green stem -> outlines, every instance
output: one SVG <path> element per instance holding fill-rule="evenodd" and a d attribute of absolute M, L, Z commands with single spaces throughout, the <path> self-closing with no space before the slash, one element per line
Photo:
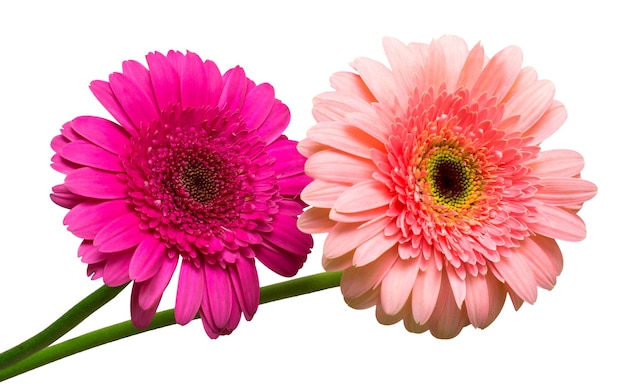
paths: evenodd
<path fill-rule="evenodd" d="M 10 366 L 34 354 L 48 346 L 75 327 L 93 313 L 120 293 L 127 284 L 117 287 L 113 287 L 103 286 L 82 300 L 49 326 L 38 334 L 16 346 L 0 354 L 0 370 Z"/>
<path fill-rule="evenodd" d="M 172 309 L 156 313 L 149 327 L 145 329 L 136 329 L 130 321 L 123 322 L 99 329 L 43 349 L 52 342 L 38 348 L 39 352 L 0 371 L 0 381 L 2 381 L 60 359 L 89 349 L 98 346 L 144 332 L 175 324 L 174 314 Z M 262 287 L 260 300 L 262 304 L 339 286 L 341 272 L 327 272 L 299 278 L 275 284 Z M 100 290 L 93 294 L 76 305 L 72 310 L 77 308 Z M 23 344 L 33 341 L 33 337 Z M 62 334 L 51 340 L 53 341 L 59 338 Z M 2 358 L 8 351 L 0 355 Z M 53 326 L 49 326 L 43 333 Z M 95 309 L 89 309 L 92 313 Z M 87 306 L 81 309 L 86 310 Z"/>

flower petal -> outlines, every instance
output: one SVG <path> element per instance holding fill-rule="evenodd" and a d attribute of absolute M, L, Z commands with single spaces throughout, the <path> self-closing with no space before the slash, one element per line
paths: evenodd
<path fill-rule="evenodd" d="M 402 260 L 398 258 L 389 270 L 382 281 L 380 294 L 381 306 L 384 312 L 389 315 L 394 315 L 400 312 L 400 311 L 406 303 L 414 286 L 419 268 L 419 261 L 415 259 Z"/>
<path fill-rule="evenodd" d="M 129 267 L 129 274 L 130 278 L 137 282 L 145 281 L 155 276 L 167 258 L 167 249 L 166 245 L 152 237 L 145 237 L 138 245 L 131 259 Z"/>
<path fill-rule="evenodd" d="M 108 120 L 102 118 L 86 116 L 80 116 L 71 121 L 72 129 L 89 141 L 105 150 L 117 155 L 122 155 L 125 150 L 125 145 L 128 141 L 128 133 L 120 126 Z"/>
<path fill-rule="evenodd" d="M 112 200 L 114 201 L 92 202 L 82 202 L 73 207 L 64 218 L 64 224 L 68 225 L 68 230 L 80 238 L 93 240 L 100 230 L 114 219 L 118 218 L 133 211 L 126 200 Z"/>
<path fill-rule="evenodd" d="M 147 310 L 153 307 L 160 300 L 165 289 L 169 283 L 178 263 L 177 259 L 168 258 L 163 261 L 161 267 L 153 277 L 141 283 L 141 288 L 138 294 L 138 305 L 143 309 Z"/>
<path fill-rule="evenodd" d="M 178 73 L 168 58 L 159 52 L 149 53 L 146 58 L 150 71 L 150 76 L 158 108 L 162 111 L 168 108 L 174 102 L 181 101 L 180 93 L 181 89 L 180 78 Z"/>
<path fill-rule="evenodd" d="M 89 167 L 85 167 L 74 170 L 67 175 L 65 182 L 65 187 L 72 192 L 78 195 L 99 199 L 119 199 L 126 198 L 128 189 L 126 183 L 121 179 L 119 174 L 110 172 L 106 172 Z"/>
<path fill-rule="evenodd" d="M 387 205 L 391 202 L 392 196 L 387 186 L 376 180 L 365 180 L 357 183 L 350 187 L 337 198 L 334 207 L 335 211 L 343 213 L 353 213 L 370 210 L 376 208 Z"/>
<path fill-rule="evenodd" d="M 219 329 L 227 326 L 230 319 L 232 308 L 232 299 L 235 298 L 228 271 L 218 266 L 204 265 L 205 282 L 205 286 L 209 302 L 210 312 L 212 318 L 215 326 Z"/>
<path fill-rule="evenodd" d="M 96 235 L 94 239 L 94 244 L 101 252 L 115 252 L 131 248 L 137 246 L 147 235 L 139 229 L 140 218 L 135 213 L 127 213 L 111 221 L 100 230 Z"/>
<path fill-rule="evenodd" d="M 181 266 L 179 275 L 174 314 L 177 323 L 183 325 L 188 324 L 194 317 L 198 311 L 201 303 L 204 292 L 205 284 L 204 272 L 198 267 L 188 260 L 183 260 Z"/>
<path fill-rule="evenodd" d="M 578 152 L 570 150 L 547 150 L 538 154 L 537 159 L 530 164 L 533 175 L 536 175 L 540 177 L 573 177 L 578 175 L 584 167 L 584 162 L 583 158 Z"/>
<path fill-rule="evenodd" d="M 562 208 L 549 205 L 543 205 L 537 208 L 540 214 L 540 221 L 534 224 L 530 224 L 529 228 L 536 233 L 552 238 L 568 241 L 581 241 L 586 235 L 586 228 L 582 219 L 577 215 L 569 211 Z"/>

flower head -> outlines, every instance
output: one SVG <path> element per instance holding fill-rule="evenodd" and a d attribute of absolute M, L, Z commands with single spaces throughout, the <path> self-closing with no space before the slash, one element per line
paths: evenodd
<path fill-rule="evenodd" d="M 111 73 L 109 82 L 95 81 L 89 86 L 96 97 L 119 123 L 96 117 L 81 116 L 67 123 L 52 141 L 54 169 L 67 175 L 64 183 L 53 188 L 52 201 L 70 210 L 64 220 L 71 232 L 84 240 L 78 251 L 92 278 L 102 278 L 108 286 L 117 286 L 132 280 L 131 317 L 136 327 L 145 327 L 150 323 L 166 287 L 180 261 L 175 310 L 176 322 L 186 324 L 199 312 L 207 334 L 212 337 L 232 332 L 239 322 L 242 312 L 249 321 L 258 308 L 260 288 L 254 261 L 255 257 L 272 270 L 284 276 L 293 276 L 302 265 L 312 245 L 312 237 L 297 230 L 296 221 L 304 205 L 298 197 L 302 189 L 310 180 L 303 173 L 304 158 L 296 151 L 296 143 L 281 135 L 290 120 L 288 108 L 274 97 L 274 90 L 270 84 L 255 85 L 238 66 L 222 75 L 213 62 L 203 61 L 195 54 L 170 51 L 166 56 L 156 52 L 147 55 L 148 68 L 135 61 L 124 62 L 122 73 Z"/>
<path fill-rule="evenodd" d="M 567 116 L 564 106 L 554 99 L 554 84 L 538 78 L 534 69 L 522 66 L 522 54 L 518 47 L 508 47 L 489 59 L 479 43 L 470 50 L 459 37 L 445 36 L 428 45 L 415 43 L 405 45 L 394 39 L 384 39 L 384 47 L 391 69 L 378 62 L 361 57 L 352 64 L 357 73 L 339 72 L 330 79 L 335 91 L 319 95 L 314 102 L 313 114 L 317 122 L 297 148 L 308 158 L 304 170 L 314 180 L 303 190 L 302 199 L 313 206 L 298 220 L 301 230 L 312 233 L 328 232 L 323 251 L 323 265 L 328 271 L 345 270 L 340 285 L 347 304 L 358 309 L 375 306 L 378 321 L 387 325 L 402 320 L 409 332 L 431 331 L 434 336 L 444 338 L 454 337 L 468 324 L 484 329 L 500 313 L 508 293 L 516 309 L 525 301 L 533 304 L 537 297 L 537 287 L 552 289 L 562 268 L 562 256 L 555 239 L 578 241 L 585 237 L 585 224 L 576 214 L 584 202 L 596 194 L 596 185 L 579 178 L 584 161 L 578 153 L 568 150 L 540 151 L 539 144 L 561 126 Z"/>

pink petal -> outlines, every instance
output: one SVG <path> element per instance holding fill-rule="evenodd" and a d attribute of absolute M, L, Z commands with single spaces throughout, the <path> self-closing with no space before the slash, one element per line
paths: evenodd
<path fill-rule="evenodd" d="M 329 272 L 337 271 L 341 271 L 353 266 L 353 261 L 354 249 L 340 256 L 331 258 L 326 256 L 327 255 L 322 255 L 322 265 L 326 271 L 331 271 Z"/>
<path fill-rule="evenodd" d="M 305 187 L 302 192 L 301 197 L 305 202 L 313 206 L 321 208 L 332 208 L 334 205 L 338 197 L 346 191 L 350 186 L 349 184 L 333 183 L 327 182 L 320 180 L 314 180 Z"/>
<path fill-rule="evenodd" d="M 451 266 L 447 266 L 447 270 L 446 272 L 452 293 L 456 303 L 460 309 L 466 296 L 466 288 L 465 275 L 461 278 L 459 275 L 459 271 Z"/>
<path fill-rule="evenodd" d="M 203 297 L 205 285 L 204 273 L 201 268 L 196 267 L 190 260 L 183 260 L 181 266 L 179 275 L 174 314 L 177 323 L 181 325 L 188 324 L 194 317 L 198 311 Z"/>
<path fill-rule="evenodd" d="M 555 132 L 565 121 L 567 117 L 567 112 L 563 104 L 557 101 L 552 101 L 551 105 L 541 118 L 530 128 L 522 134 L 525 137 L 532 137 L 535 144 L 539 144 L 542 142 Z"/>
<path fill-rule="evenodd" d="M 236 297 L 233 294 L 233 290 L 228 271 L 218 266 L 208 265 L 203 266 L 205 275 L 205 284 L 210 310 L 210 314 L 216 327 L 221 328 L 225 327 L 229 321 L 232 309 L 232 299 Z"/>
<path fill-rule="evenodd" d="M 72 129 L 89 141 L 98 146 L 114 154 L 119 155 L 123 154 L 129 141 L 128 133 L 120 126 L 108 120 L 102 118 L 85 116 L 74 118 L 71 122 Z"/>
<path fill-rule="evenodd" d="M 296 149 L 297 142 L 290 140 L 283 136 L 268 145 L 265 149 L 266 153 L 271 157 L 276 158 L 272 167 L 278 177 L 286 177 L 295 176 L 303 174 L 303 168 L 305 159 Z"/>
<path fill-rule="evenodd" d="M 279 213 L 273 216 L 274 220 L 272 222 L 273 231 L 264 235 L 266 240 L 285 250 L 298 254 L 308 253 L 312 245 L 312 239 L 310 235 L 305 234 L 298 230 L 296 225 L 297 219 L 293 217 Z"/>
<path fill-rule="evenodd" d="M 345 223 L 349 223 L 366 222 L 384 216 L 389 209 L 388 205 L 383 206 L 369 210 L 353 213 L 339 213 L 333 208 L 330 213 L 329 216 L 333 221 Z"/>
<path fill-rule="evenodd" d="M 471 91 L 471 95 L 478 96 L 485 92 L 490 96 L 494 96 L 499 101 L 506 95 L 513 84 L 520 71 L 522 63 L 522 52 L 518 47 L 510 46 L 497 53 L 487 64 L 476 81 Z"/>
<path fill-rule="evenodd" d="M 141 308 L 146 310 L 151 308 L 158 303 L 174 272 L 179 260 L 168 258 L 163 261 L 161 267 L 153 277 L 145 281 L 140 283 L 142 286 L 138 298 L 138 303 Z"/>
<path fill-rule="evenodd" d="M 417 79 L 422 78 L 423 72 L 423 66 L 419 63 L 419 59 L 415 57 L 407 46 L 395 38 L 385 37 L 383 40 L 383 46 L 394 76 L 396 82 L 403 90 L 405 96 L 411 96 L 415 91 L 415 87 Z M 367 101 L 374 101 L 372 100 L 363 99 Z"/>
<path fill-rule="evenodd" d="M 71 209 L 65 217 L 63 222 L 68 226 L 68 230 L 80 238 L 93 240 L 99 231 L 112 220 L 131 212 L 133 212 L 126 200 L 112 200 L 114 201 L 92 202 L 81 202 Z"/>
<path fill-rule="evenodd" d="M 482 71 L 485 58 L 483 46 L 478 42 L 472 49 L 467 56 L 462 68 L 460 71 L 457 83 L 457 87 L 463 87 L 471 89 L 480 75 Z"/>
<path fill-rule="evenodd" d="M 85 198 L 81 196 L 75 194 L 69 191 L 67 187 L 63 184 L 57 185 L 52 188 L 53 193 L 50 196 L 51 200 L 58 205 L 62 207 L 71 209 L 85 200 Z"/>
<path fill-rule="evenodd" d="M 397 252 L 393 250 L 388 250 L 374 261 L 363 266 L 352 266 L 347 268 L 341 278 L 341 291 L 344 297 L 348 299 L 354 299 L 379 286 L 381 282 L 398 258 Z"/>
<path fill-rule="evenodd" d="M 586 228 L 582 219 L 575 214 L 567 210 L 557 207 L 549 205 L 543 205 L 537 208 L 540 214 L 540 221 L 534 224 L 530 224 L 529 227 L 533 232 L 552 238 L 568 241 L 581 241 L 586 235 Z"/>
<path fill-rule="evenodd" d="M 437 267 L 434 260 L 423 261 L 426 266 L 417 273 L 411 294 L 412 302 L 412 316 L 417 323 L 426 323 L 432 315 L 437 303 L 441 285 L 442 273 Z"/>
<path fill-rule="evenodd" d="M 314 125 L 307 133 L 307 138 L 320 144 L 326 145 L 333 148 L 358 157 L 366 158 L 370 158 L 372 149 L 384 150 L 383 144 L 358 128 L 339 122 L 324 122 Z"/>
<path fill-rule="evenodd" d="M 207 105 L 209 100 L 209 85 L 207 81 L 207 76 L 204 70 L 204 64 L 198 55 L 191 52 L 187 52 L 182 61 L 182 65 L 179 70 L 180 74 L 180 102 L 183 107 L 201 107 Z"/>
<path fill-rule="evenodd" d="M 305 170 L 308 175 L 314 178 L 318 176 L 323 177 L 324 181 L 335 182 L 345 184 L 354 184 L 362 181 L 371 179 L 372 175 L 376 168 L 371 161 L 352 156 L 339 152 L 329 150 L 325 150 L 311 156 L 307 161 L 305 165 Z"/>
<path fill-rule="evenodd" d="M 152 92 L 152 86 L 148 70 L 141 64 L 137 61 L 133 60 L 128 60 L 123 62 L 122 66 L 123 74 L 131 80 L 141 89 L 149 93 Z"/>
<path fill-rule="evenodd" d="M 139 129 L 142 125 L 147 125 L 160 118 L 160 114 L 158 108 L 151 91 L 144 90 L 141 86 L 136 84 L 133 80 L 126 75 L 117 73 L 114 73 L 109 76 L 109 80 L 111 88 L 120 105 L 134 124 L 134 128 Z"/>
<path fill-rule="evenodd" d="M 253 259 L 246 258 L 236 262 L 234 267 L 229 268 L 230 278 L 238 301 L 246 320 L 251 320 L 258 308 L 260 300 L 260 290 L 258 274 Z"/>
<path fill-rule="evenodd" d="M 397 255 L 398 253 L 397 248 L 393 249 L 392 248 L 397 245 L 400 237 L 399 234 L 388 236 L 385 233 L 381 232 L 364 242 L 356 248 L 353 260 L 353 264 L 356 266 L 363 266 L 369 264 L 370 262 L 379 260 L 380 256 L 384 254 L 389 249 Z"/>
<path fill-rule="evenodd" d="M 546 177 L 542 179 L 540 188 L 534 197 L 542 201 L 547 204 L 555 206 L 578 206 L 595 196 L 597 192 L 596 185 L 588 181 L 577 178 Z"/>
<path fill-rule="evenodd" d="M 353 250 L 377 234 L 381 233 L 389 223 L 389 219 L 385 217 L 368 224 L 356 223 L 349 224 L 347 223 L 337 223 L 330 232 L 324 243 L 324 250 L 325 256 L 331 258 L 338 257 Z"/>
<path fill-rule="evenodd" d="M 329 219 L 329 209 L 321 208 L 309 208 L 302 213 L 298 220 L 297 225 L 300 230 L 306 233 L 312 234 L 328 232 L 336 223 L 335 221 Z"/>
<path fill-rule="evenodd" d="M 290 112 L 287 106 L 276 99 L 271 110 L 264 121 L 257 129 L 256 134 L 265 139 L 268 144 L 272 142 L 280 136 L 286 128 L 290 121 Z"/>
<path fill-rule="evenodd" d="M 476 327 L 484 328 L 486 326 L 487 318 L 489 317 L 490 307 L 489 291 L 486 279 L 484 275 L 479 274 L 476 276 L 468 276 L 465 281 L 466 283 L 466 295 L 465 300 L 469 321 Z"/>
<path fill-rule="evenodd" d="M 265 121 L 270 113 L 275 102 L 274 93 L 274 88 L 269 84 L 265 83 L 257 86 L 248 92 L 245 100 L 241 109 L 240 114 L 249 129 L 256 129 Z"/>
<path fill-rule="evenodd" d="M 525 301 L 532 304 L 536 301 L 537 295 L 537 283 L 531 268 L 528 263 L 528 261 L 522 252 L 513 250 L 510 257 L 502 256 L 499 262 L 492 262 L 492 266 L 496 268 L 498 272 L 504 280 L 505 284 L 509 286 L 517 295 Z"/>
<path fill-rule="evenodd" d="M 150 69 L 150 75 L 154 93 L 159 109 L 162 111 L 169 108 L 172 103 L 181 101 L 180 92 L 181 88 L 179 74 L 168 59 L 163 54 L 157 52 L 146 55 L 147 62 Z"/>
<path fill-rule="evenodd" d="M 358 72 L 365 84 L 377 101 L 384 105 L 388 110 L 394 110 L 394 103 L 399 99 L 403 104 L 409 99 L 403 92 L 405 90 L 399 89 L 390 70 L 379 62 L 366 58 L 358 58 L 351 64 Z M 398 92 L 399 97 L 396 96 Z"/>
<path fill-rule="evenodd" d="M 124 170 L 121 161 L 118 156 L 107 151 L 100 147 L 85 141 L 74 141 L 65 146 L 60 153 L 62 157 L 77 164 L 114 172 L 123 172 Z"/>
<path fill-rule="evenodd" d="M 563 257 L 560 249 L 555 240 L 541 236 L 532 236 L 520 242 L 519 252 L 527 261 L 534 275 L 538 285 L 543 288 L 549 290 L 555 285 L 558 276 L 561 272 L 563 268 Z"/>
<path fill-rule="evenodd" d="M 544 80 L 535 82 L 522 90 L 519 91 L 505 104 L 504 117 L 520 116 L 520 118 L 515 127 L 519 131 L 525 131 L 539 120 L 549 108 L 553 99 L 555 91 L 554 85 L 550 81 Z"/>
<path fill-rule="evenodd" d="M 393 195 L 386 185 L 376 180 L 367 180 L 355 184 L 349 188 L 338 197 L 334 207 L 335 211 L 343 213 L 354 213 L 369 210 L 390 204 Z"/>
<path fill-rule="evenodd" d="M 128 197 L 128 188 L 126 184 L 117 173 L 106 172 L 96 169 L 88 167 L 84 167 L 69 173 L 65 180 L 65 187 L 77 195 L 99 199 L 120 199 Z"/>
<path fill-rule="evenodd" d="M 167 246 L 153 237 L 149 236 L 142 240 L 138 245 L 134 253 L 129 266 L 129 277 L 137 282 L 143 282 L 155 276 L 167 258 Z"/>
<path fill-rule="evenodd" d="M 394 315 L 398 313 L 406 303 L 410 295 L 415 282 L 419 267 L 419 261 L 416 259 L 403 260 L 398 258 L 383 279 L 381 286 L 381 306 L 385 313 L 389 315 Z"/>
<path fill-rule="evenodd" d="M 458 37 L 450 35 L 445 35 L 438 39 L 433 40 L 429 47 L 429 61 L 426 67 L 429 71 L 428 76 L 429 84 L 437 88 L 442 84 L 446 85 L 448 91 L 454 91 L 457 87 L 456 82 L 467 57 L 469 51 L 464 40 Z"/>
<path fill-rule="evenodd" d="M 351 72 L 347 72 L 338 72 L 331 75 L 330 82 L 332 87 L 339 92 L 343 94 L 353 96 L 368 102 L 374 102 L 375 98 L 365 84 L 360 76 Z"/>
<path fill-rule="evenodd" d="M 146 233 L 139 229 L 140 218 L 134 213 L 127 213 L 111 221 L 100 230 L 96 235 L 94 239 L 94 244 L 101 252 L 115 252 L 131 248 L 137 246 L 141 241 L 147 237 Z"/>
<path fill-rule="evenodd" d="M 464 307 L 459 309 L 452 294 L 449 283 L 444 281 L 441 285 L 438 301 L 430 323 L 430 330 L 432 335 L 438 338 L 447 339 L 454 337 L 459 334 L 463 327 L 470 323 Z M 442 280 L 448 279 L 445 276 Z"/>
<path fill-rule="evenodd" d="M 206 74 L 208 87 L 208 93 L 209 91 L 207 106 L 217 106 L 219 100 L 223 85 L 222 84 L 222 76 L 218 68 L 215 63 L 209 60 L 205 60 L 204 65 L 204 70 Z"/>
<path fill-rule="evenodd" d="M 161 297 L 160 295 L 153 305 L 145 309 L 141 306 L 140 302 L 140 297 L 142 293 L 143 285 L 140 283 L 135 282 L 133 285 L 131 295 L 131 319 L 132 323 L 136 328 L 143 329 L 148 327 L 153 319 L 159 304 Z"/>
<path fill-rule="evenodd" d="M 306 259 L 306 255 L 309 252 L 303 253 L 293 253 L 276 246 L 267 241 L 254 247 L 255 254 L 259 261 L 271 270 L 276 273 L 283 276 L 288 277 L 294 276 L 302 266 Z"/>
<path fill-rule="evenodd" d="M 241 107 L 245 99 L 247 84 L 247 79 L 245 73 L 242 68 L 236 67 L 226 72 L 223 78 L 224 82 L 223 88 L 218 103 L 218 107 L 221 109 L 233 112 L 238 111 Z"/>
<path fill-rule="evenodd" d="M 122 285 L 130 280 L 128 273 L 129 264 L 132 254 L 132 250 L 127 250 L 120 252 L 106 254 L 107 259 L 104 265 L 103 275 L 103 279 L 106 285 L 113 287 Z"/>
<path fill-rule="evenodd" d="M 584 162 L 583 158 L 578 152 L 570 150 L 547 150 L 539 153 L 536 160 L 529 164 L 532 169 L 532 174 L 541 177 L 573 177 L 578 175 L 584 167 Z"/>
<path fill-rule="evenodd" d="M 109 83 L 104 81 L 97 80 L 90 83 L 90 89 L 98 100 L 120 124 L 123 128 L 131 134 L 135 136 L 138 132 L 138 129 L 137 129 L 125 110 L 121 105 L 117 98 L 114 94 Z"/>

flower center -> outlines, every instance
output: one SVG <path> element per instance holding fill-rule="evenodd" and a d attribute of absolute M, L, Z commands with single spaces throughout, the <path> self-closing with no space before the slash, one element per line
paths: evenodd
<path fill-rule="evenodd" d="M 162 118 L 142 127 L 137 137 L 133 138 L 126 166 L 129 178 L 130 194 L 136 209 L 140 212 L 142 220 L 141 228 L 151 231 L 171 247 L 175 247 L 184 258 L 194 258 L 200 255 L 213 255 L 225 247 L 235 249 L 233 242 L 238 241 L 240 246 L 255 243 L 260 239 L 250 232 L 241 233 L 267 220 L 271 214 L 276 213 L 277 183 L 270 167 L 273 161 L 264 151 L 264 144 L 233 118 L 220 116 L 220 112 L 210 108 L 182 110 L 178 107 L 172 107 L 170 111 L 165 111 Z M 226 261 L 235 257 L 221 257 L 216 254 L 212 261 Z M 253 255 L 251 249 L 243 249 L 245 257 Z"/>
<path fill-rule="evenodd" d="M 427 164 L 427 180 L 430 184 L 431 192 L 433 197 L 438 204 L 447 206 L 453 208 L 464 208 L 469 206 L 470 200 L 475 191 L 474 183 L 475 179 L 474 169 L 472 169 L 463 161 L 462 157 L 451 150 L 438 150 L 429 160 Z"/>
<path fill-rule="evenodd" d="M 184 167 L 180 179 L 184 189 L 192 199 L 199 203 L 206 204 L 215 200 L 218 196 L 226 187 L 223 175 L 219 168 L 215 166 L 209 166 L 205 163 L 196 161 L 188 166 Z"/>

